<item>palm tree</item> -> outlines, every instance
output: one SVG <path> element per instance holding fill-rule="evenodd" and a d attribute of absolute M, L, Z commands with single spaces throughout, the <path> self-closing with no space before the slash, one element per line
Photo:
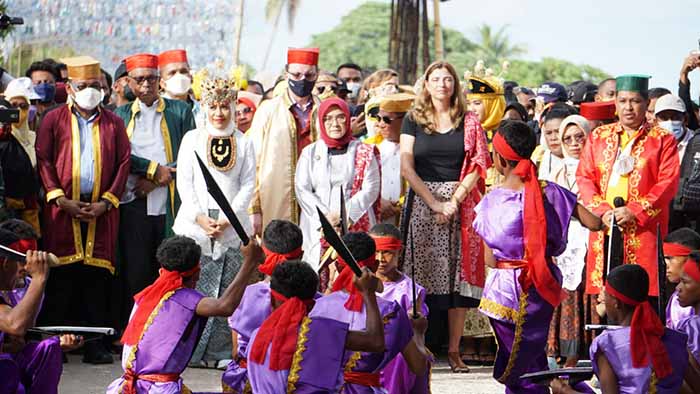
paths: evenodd
<path fill-rule="evenodd" d="M 240 61 L 239 57 L 243 23 L 244 0 L 238 0 L 238 4 L 236 5 L 235 12 L 237 23 L 234 27 L 234 38 L 233 59 L 233 63 L 234 67 L 238 65 Z"/>
<path fill-rule="evenodd" d="M 499 64 L 505 60 L 511 59 L 525 53 L 527 48 L 519 44 L 512 44 L 506 32 L 508 25 L 503 26 L 494 33 L 492 29 L 489 25 L 484 24 L 479 27 L 478 31 L 480 39 L 476 50 L 477 58 L 484 61 L 486 65 L 495 65 Z"/>
<path fill-rule="evenodd" d="M 278 27 L 279 27 L 280 17 L 286 3 L 286 8 L 289 32 L 293 31 L 295 18 L 300 4 L 300 0 L 267 0 L 266 5 L 265 14 L 267 22 L 273 22 L 273 26 L 263 62 L 262 69 L 265 69 Z"/>

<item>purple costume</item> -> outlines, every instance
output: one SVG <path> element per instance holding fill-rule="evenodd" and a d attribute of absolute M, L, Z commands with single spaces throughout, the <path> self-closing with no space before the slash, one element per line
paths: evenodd
<path fill-rule="evenodd" d="M 0 381 L 4 381 L 0 385 L 0 393 L 54 394 L 58 393 L 58 386 L 62 372 L 62 352 L 60 346 L 60 338 L 52 337 L 39 342 L 28 342 L 17 354 L 3 354 L 2 350 L 4 338 L 4 334 L 0 331 Z M 12 290 L 10 300 L 6 300 L 0 295 L 0 304 L 5 304 L 14 307 L 26 293 L 26 288 L 25 293 L 17 294 Z M 16 385 L 14 376 L 18 377 Z M 26 282 L 27 287 L 30 282 Z"/>
<path fill-rule="evenodd" d="M 506 386 L 506 393 L 550 393 L 548 388 L 520 380 L 522 374 L 546 370 L 547 363 L 545 350 L 549 326 L 554 308 L 540 296 L 533 284 L 528 292 L 523 292 L 518 279 L 522 269 L 496 268 L 490 270 L 486 279 L 479 310 L 489 318 L 498 343 L 498 351 L 494 367 L 494 377 Z M 524 257 L 523 214 L 523 192 L 500 187 L 488 193 L 475 208 L 476 218 L 473 225 L 477 233 L 492 250 L 496 261 L 522 261 Z M 543 191 L 547 231 L 546 258 L 555 277 L 561 282 L 561 273 L 551 258 L 565 252 L 569 222 L 577 202 L 576 195 L 554 183 L 546 182 Z"/>
<path fill-rule="evenodd" d="M 668 302 L 666 309 L 666 327 L 672 329 L 678 330 L 678 323 L 682 320 L 693 315 L 694 311 L 692 306 L 682 307 L 679 303 L 678 296 L 678 292 L 676 289 L 671 296 Z"/>
<path fill-rule="evenodd" d="M 344 346 L 348 330 L 348 324 L 334 320 L 322 318 L 312 318 L 308 316 L 302 320 L 297 341 L 297 346 L 290 370 L 273 371 L 269 369 L 269 345 L 266 354 L 264 364 L 258 364 L 252 361 L 248 362 L 248 374 L 253 393 L 278 394 L 308 394 L 337 393 L 342 381 L 343 360 Z M 259 328 L 252 333 L 249 344 L 254 343 Z"/>
<path fill-rule="evenodd" d="M 382 386 L 386 389 L 389 394 L 429 394 L 429 379 L 430 373 L 426 373 L 423 377 L 418 377 L 410 371 L 405 359 L 400 352 L 393 360 L 389 362 L 381 372 L 381 380 Z M 413 280 L 401 272 L 401 278 L 395 282 L 383 282 L 384 291 L 378 294 L 382 298 L 389 301 L 395 301 L 408 313 L 412 313 L 413 302 L 412 297 L 412 286 Z M 427 317 L 429 312 L 425 299 L 426 292 L 424 288 L 416 283 L 416 297 L 422 316 Z"/>
<path fill-rule="evenodd" d="M 127 371 L 131 370 L 137 375 L 171 375 L 177 377 L 167 382 L 156 382 L 140 379 L 136 379 L 136 391 L 140 394 L 180 394 L 183 390 L 184 385 L 179 375 L 185 370 L 205 326 L 207 319 L 196 314 L 196 308 L 203 295 L 193 289 L 181 288 L 164 296 L 151 314 L 138 343 L 133 346 L 124 345 L 122 357 L 122 366 L 126 374 L 115 381 L 107 388 L 107 394 L 113 394 L 122 393 L 124 386 L 128 384 Z M 139 307 L 135 305 L 131 315 Z"/>
<path fill-rule="evenodd" d="M 608 329 L 595 338 L 590 348 L 590 356 L 595 374 L 600 375 L 596 360 L 596 354 L 602 352 L 610 364 L 618 380 L 619 394 L 645 393 L 654 392 L 661 394 L 678 393 L 680 389 L 688 362 L 688 358 L 685 345 L 687 338 L 685 334 L 674 330 L 666 329 L 662 341 L 666 348 L 673 370 L 672 374 L 660 380 L 653 376 L 651 367 L 633 368 L 630 346 L 630 326 L 617 329 Z"/>
<path fill-rule="evenodd" d="M 345 351 L 343 358 L 344 372 L 379 373 L 405 348 L 413 336 L 413 330 L 406 311 L 396 302 L 377 297 L 380 315 L 384 320 L 385 353 L 372 353 Z M 323 317 L 349 324 L 349 329 L 355 331 L 364 331 L 366 327 L 366 309 L 364 304 L 361 311 L 355 312 L 347 310 L 344 305 L 349 297 L 348 293 L 344 291 L 337 291 L 319 299 L 309 316 L 314 317 Z M 344 383 L 341 392 L 348 394 L 359 394 L 386 393 L 383 387 L 373 387 L 350 383 Z"/>
<path fill-rule="evenodd" d="M 678 322 L 676 329 L 677 330 L 686 334 L 688 338 L 687 341 L 687 352 L 693 356 L 698 363 L 700 363 L 700 316 L 693 314 Z"/>

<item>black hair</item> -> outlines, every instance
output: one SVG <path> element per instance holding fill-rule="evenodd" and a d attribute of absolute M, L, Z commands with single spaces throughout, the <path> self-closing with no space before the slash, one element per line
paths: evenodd
<path fill-rule="evenodd" d="M 10 219 L 0 223 L 0 229 L 12 232 L 20 239 L 38 239 L 38 234 L 30 224 L 22 220 L 16 219 Z"/>
<path fill-rule="evenodd" d="M 399 240 L 402 240 L 402 236 L 401 232 L 397 227 L 392 224 L 388 223 L 379 223 L 372 227 L 369 233 L 372 235 L 379 236 L 383 237 L 384 236 L 392 237 Z"/>
<path fill-rule="evenodd" d="M 612 269 L 607 277 L 607 282 L 617 291 L 623 295 L 633 300 L 640 302 L 646 302 L 649 288 L 649 277 L 645 269 L 638 265 L 634 264 L 625 264 Z"/>
<path fill-rule="evenodd" d="M 18 242 L 20 239 L 17 234 L 8 230 L 4 229 L 0 229 L 0 244 L 4 246 L 8 246 L 13 243 Z"/>
<path fill-rule="evenodd" d="M 563 103 L 557 103 L 548 109 L 550 110 L 545 111 L 543 115 L 544 122 L 546 122 L 555 119 L 564 119 L 571 115 L 578 114 L 575 108 L 567 104 Z"/>
<path fill-rule="evenodd" d="M 270 288 L 288 298 L 295 297 L 305 300 L 313 299 L 317 291 L 319 284 L 319 278 L 314 269 L 308 264 L 299 260 L 288 260 L 276 266 L 272 274 L 270 284 Z"/>
<path fill-rule="evenodd" d="M 111 89 L 113 82 L 113 81 L 112 77 L 110 73 L 103 69 L 101 69 L 102 74 L 105 76 L 109 89 Z"/>
<path fill-rule="evenodd" d="M 656 87 L 648 90 L 648 99 L 657 99 L 668 94 L 671 94 L 671 91 L 663 87 Z"/>
<path fill-rule="evenodd" d="M 275 253 L 284 254 L 292 252 L 292 251 L 301 247 L 303 243 L 303 234 L 300 228 L 295 224 L 289 221 L 283 220 L 272 220 L 266 227 L 263 234 L 263 244 L 266 248 Z"/>
<path fill-rule="evenodd" d="M 157 260 L 164 269 L 171 271 L 185 272 L 193 268 L 199 263 L 201 255 L 201 248 L 195 241 L 190 238 L 183 236 L 174 236 L 164 240 L 159 246 L 156 253 Z"/>
<path fill-rule="evenodd" d="M 500 122 L 497 131 L 505 140 L 512 149 L 520 156 L 525 158 L 529 158 L 537 145 L 537 140 L 533 131 L 525 122 L 514 120 L 504 120 Z M 517 165 L 517 161 L 513 161 L 507 160 L 510 166 L 514 167 Z"/>
<path fill-rule="evenodd" d="M 338 66 L 338 68 L 336 70 L 336 74 L 338 74 L 341 69 L 346 68 L 353 69 L 359 71 L 362 75 L 363 71 L 362 68 L 358 65 L 354 63 L 345 63 Z"/>
<path fill-rule="evenodd" d="M 31 78 L 33 73 L 37 71 L 43 71 L 51 73 L 54 77 L 55 82 L 61 79 L 59 70 L 56 66 L 45 60 L 43 61 L 39 61 L 33 62 L 25 72 L 25 76 Z"/>
<path fill-rule="evenodd" d="M 510 101 L 512 102 L 508 102 L 506 107 L 504 111 L 504 116 L 510 109 L 514 109 L 518 113 L 520 117 L 523 122 L 527 122 L 528 118 L 528 113 L 526 108 L 521 104 L 517 101 Z"/>
<path fill-rule="evenodd" d="M 249 86 L 254 85 L 259 87 L 261 94 L 263 94 L 264 96 L 265 90 L 263 85 L 261 82 L 254 80 L 248 80 L 247 82 Z"/>
<path fill-rule="evenodd" d="M 343 236 L 343 241 L 357 261 L 364 260 L 376 254 L 376 246 L 374 241 L 369 234 L 362 232 L 349 232 Z"/>
<path fill-rule="evenodd" d="M 663 242 L 672 243 L 676 243 L 682 245 L 691 249 L 698 250 L 700 249 L 700 235 L 692 229 L 687 227 L 683 227 L 676 230 L 668 234 Z"/>
<path fill-rule="evenodd" d="M 616 82 L 616 79 L 614 78 L 607 78 L 603 80 L 598 84 L 598 89 L 600 90 L 604 84 L 605 84 L 611 81 Z"/>

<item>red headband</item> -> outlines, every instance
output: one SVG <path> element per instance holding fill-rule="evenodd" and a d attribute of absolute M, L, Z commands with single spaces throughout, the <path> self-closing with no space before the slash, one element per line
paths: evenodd
<path fill-rule="evenodd" d="M 282 254 L 271 251 L 264 246 L 262 248 L 266 256 L 265 262 L 257 268 L 262 273 L 266 275 L 271 276 L 276 266 L 287 260 L 297 259 L 301 257 L 303 252 L 302 247 L 300 247 L 288 253 Z"/>
<path fill-rule="evenodd" d="M 290 368 L 296 348 L 298 333 L 298 328 L 304 318 L 308 314 L 309 308 L 314 304 L 314 300 L 303 300 L 297 297 L 288 298 L 272 289 L 270 295 L 284 303 L 274 311 L 270 315 L 261 326 L 250 349 L 250 360 L 263 365 L 267 350 L 271 343 L 269 369 L 277 371 Z"/>
<path fill-rule="evenodd" d="M 358 290 L 353 283 L 354 273 L 347 265 L 342 258 L 338 257 L 338 261 L 341 265 L 341 270 L 332 287 L 332 291 L 335 292 L 343 289 L 349 292 L 350 296 L 343 306 L 348 310 L 357 312 L 361 311 L 363 302 L 362 297 Z M 358 262 L 359 267 L 368 267 L 374 271 L 376 268 L 376 260 L 374 254 L 366 259 Z"/>
<path fill-rule="evenodd" d="M 694 259 L 690 258 L 684 263 L 683 267 L 683 271 L 695 281 L 700 283 L 700 269 L 698 266 L 698 261 Z"/>
<path fill-rule="evenodd" d="M 22 239 L 16 242 L 12 243 L 8 245 L 9 248 L 21 253 L 25 253 L 30 250 L 38 250 L 37 240 L 30 238 L 28 239 Z"/>
<path fill-rule="evenodd" d="M 630 326 L 630 347 L 633 367 L 638 368 L 646 367 L 651 362 L 654 372 L 658 378 L 663 378 L 671 374 L 673 370 L 667 351 L 661 339 L 665 332 L 665 328 L 647 300 L 639 301 L 630 298 L 618 291 L 607 282 L 605 288 L 606 293 L 616 298 L 625 304 L 635 307 Z"/>
<path fill-rule="evenodd" d="M 402 241 L 394 237 L 388 236 L 373 236 L 376 246 L 376 251 L 383 251 L 400 250 L 403 246 Z"/>
<path fill-rule="evenodd" d="M 683 257 L 687 256 L 691 253 L 691 249 L 681 244 L 675 243 L 663 243 L 663 250 L 664 256 L 679 257 Z"/>
<path fill-rule="evenodd" d="M 529 286 L 533 283 L 541 297 L 555 308 L 561 300 L 561 286 L 552 273 L 546 260 L 545 252 L 547 240 L 547 229 L 543 198 L 535 164 L 528 158 L 520 157 L 498 131 L 493 138 L 493 147 L 500 156 L 509 161 L 519 161 L 513 172 L 524 181 L 523 231 L 524 237 L 524 255 L 528 262 L 525 271 L 520 275 L 519 279 L 524 291 L 528 290 Z"/>
<path fill-rule="evenodd" d="M 200 271 L 200 265 L 198 264 L 190 270 L 182 272 L 174 271 L 169 271 L 162 268 L 159 271 L 159 276 L 155 282 L 134 296 L 134 300 L 138 305 L 136 311 L 130 320 L 121 339 L 122 343 L 132 346 L 138 342 L 145 328 L 145 325 L 152 312 L 161 300 L 167 293 L 177 290 L 183 286 L 183 279 L 190 277 Z"/>

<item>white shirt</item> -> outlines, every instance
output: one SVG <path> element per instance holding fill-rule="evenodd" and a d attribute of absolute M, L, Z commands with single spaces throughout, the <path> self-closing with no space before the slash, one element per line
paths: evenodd
<path fill-rule="evenodd" d="M 131 140 L 131 154 L 164 165 L 168 165 L 165 150 L 165 146 L 161 129 L 161 124 L 162 114 L 156 110 L 158 106 L 158 101 L 156 101 L 149 107 L 141 102 L 139 103 L 140 111 L 135 117 L 133 134 Z M 166 214 L 166 207 L 168 191 L 168 186 L 161 186 L 156 188 L 147 195 L 147 216 L 157 216 Z M 123 202 L 132 202 L 135 198 L 133 191 L 139 176 L 132 174 L 128 177 L 125 197 Z"/>
<path fill-rule="evenodd" d="M 381 192 L 382 198 L 394 203 L 399 201 L 401 194 L 400 156 L 400 147 L 398 143 L 392 142 L 385 139 L 378 146 L 381 156 L 381 174 L 382 178 L 381 187 Z"/>

